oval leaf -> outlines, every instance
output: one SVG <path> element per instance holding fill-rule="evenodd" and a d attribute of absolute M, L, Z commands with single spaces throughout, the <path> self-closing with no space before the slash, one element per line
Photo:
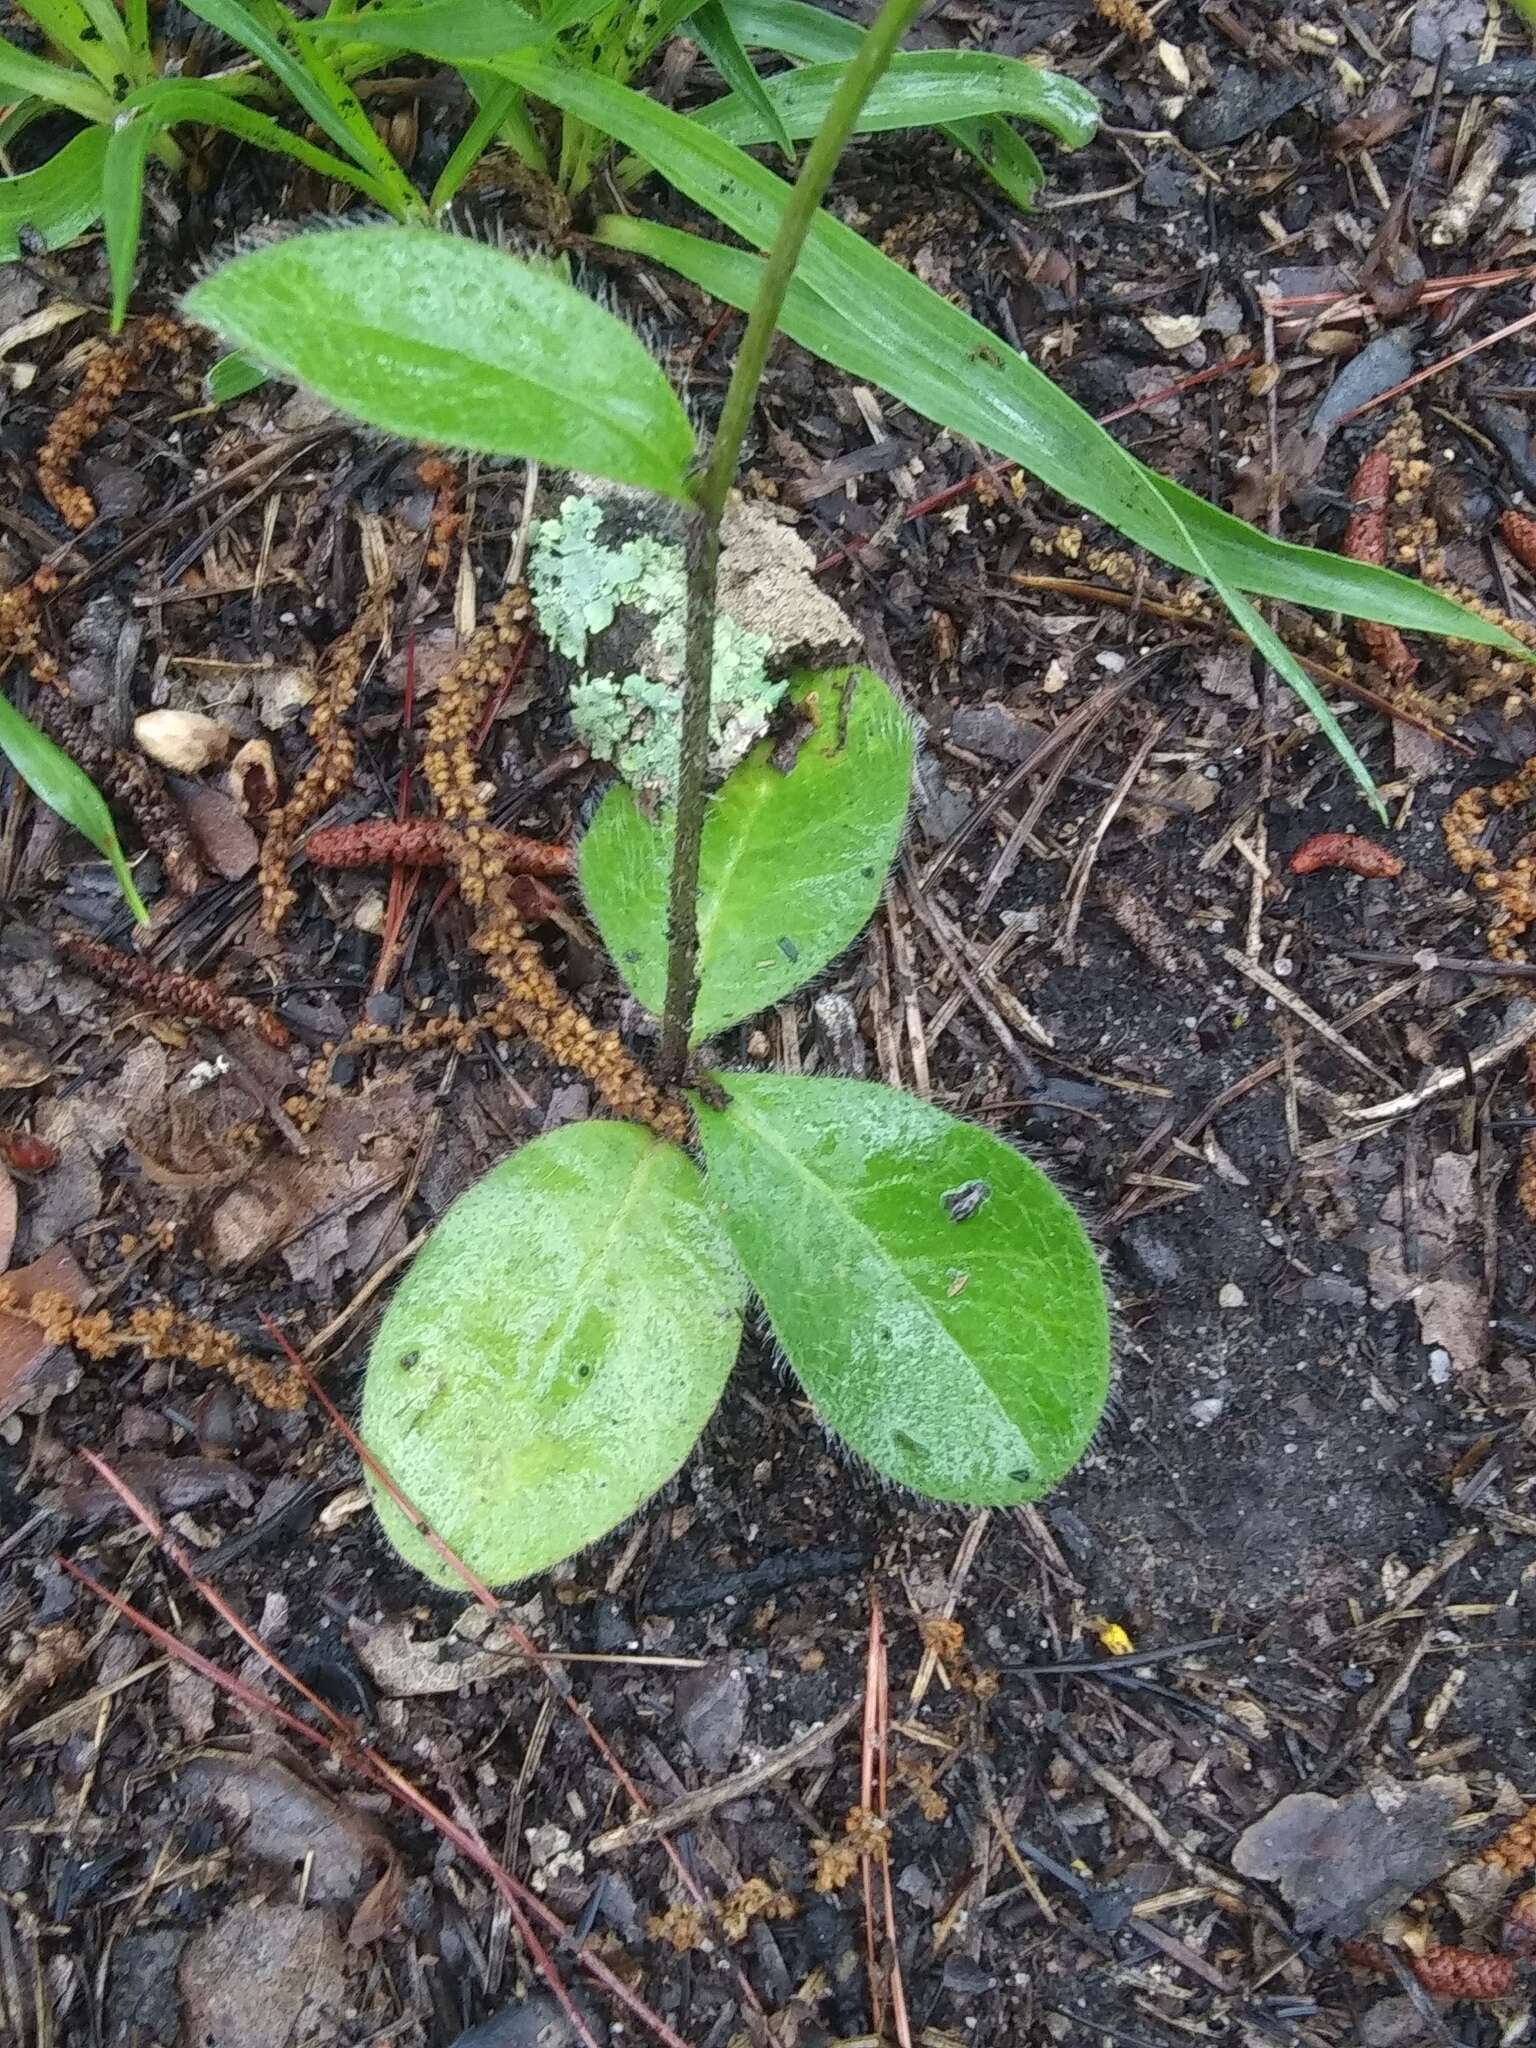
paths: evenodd
<path fill-rule="evenodd" d="M 732 1100 L 724 1113 L 696 1105 L 711 1195 L 790 1362 L 825 1422 L 882 1473 L 934 1499 L 999 1506 L 1037 1498 L 1063 1475 L 1086 1447 L 1102 1412 L 1109 1385 L 1109 1326 L 1096 1258 L 1076 1214 L 1042 1172 L 989 1133 L 878 1083 L 770 1074 L 717 1076 Z"/>
<path fill-rule="evenodd" d="M 62 247 L 99 220 L 102 209 L 101 177 L 108 141 L 108 130 L 94 126 L 77 135 L 40 168 L 0 179 L 0 262 L 11 262 L 20 255 L 23 231 L 31 230 L 50 251 Z"/>
<path fill-rule="evenodd" d="M 779 749 L 794 742 L 764 739 L 733 771 L 707 812 L 701 854 L 699 910 L 699 992 L 692 1025 L 693 1044 L 768 1006 L 811 979 L 857 936 L 876 906 L 904 824 L 912 774 L 913 740 L 909 722 L 887 686 L 867 668 L 828 670 L 797 679 L 789 694 L 797 709 L 814 719 L 785 773 Z M 579 870 L 590 911 L 615 962 L 638 1001 L 659 1015 L 665 995 L 667 900 L 672 841 L 671 819 L 655 825 L 642 814 L 627 786 L 610 790 L 582 844 Z"/>
<path fill-rule="evenodd" d="M 482 244 L 428 229 L 372 227 L 301 235 L 238 257 L 195 286 L 184 300 L 188 314 L 264 364 L 313 390 L 364 423 L 397 436 L 499 456 L 525 457 L 681 498 L 694 439 L 682 406 L 641 342 L 619 320 L 554 274 Z"/>
<path fill-rule="evenodd" d="M 394 1296 L 373 1346 L 364 1393 L 362 1430 L 370 1449 L 443 1539 L 484 1581 L 504 1584 L 547 1568 L 609 1532 L 677 1471 L 715 1408 L 736 1354 L 745 1289 L 728 1244 L 703 1198 L 700 1174 L 684 1154 L 629 1124 L 569 1125 L 524 1147 L 460 1198 L 447 1212 Z M 370 1480 L 383 1528 L 405 1560 L 442 1585 L 459 1582 L 381 1487 Z"/>

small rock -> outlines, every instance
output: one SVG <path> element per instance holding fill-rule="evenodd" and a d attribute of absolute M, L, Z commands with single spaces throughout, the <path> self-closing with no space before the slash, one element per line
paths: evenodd
<path fill-rule="evenodd" d="M 966 1998 L 980 1996 L 994 1988 L 997 1980 L 994 1974 L 967 1956 L 957 1952 L 950 1955 L 946 1960 L 942 1975 L 943 1988 L 957 1996 Z"/>
<path fill-rule="evenodd" d="M 1219 1397 L 1205 1397 L 1191 1403 L 1189 1414 L 1197 1427 L 1206 1428 L 1216 1422 L 1224 1411 L 1226 1401 Z"/>
<path fill-rule="evenodd" d="M 1229 1281 L 1221 1286 L 1218 1295 L 1219 1306 L 1224 1309 L 1236 1309 L 1246 1305 L 1247 1298 L 1242 1288 L 1235 1283 Z"/>
<path fill-rule="evenodd" d="M 687 1675 L 677 1687 L 676 1707 L 680 1728 L 699 1762 L 707 1771 L 718 1772 L 727 1768 L 738 1752 L 745 1730 L 750 1688 L 747 1672 L 739 1665 L 717 1663 Z"/>
<path fill-rule="evenodd" d="M 955 712 L 950 727 L 950 738 L 955 745 L 990 758 L 1016 764 L 1028 759 L 1041 744 L 1044 734 L 1037 725 L 1000 703 L 992 702 L 973 706 L 963 706 Z"/>
<path fill-rule="evenodd" d="M 198 712 L 168 709 L 143 713 L 133 721 L 134 738 L 142 752 L 159 765 L 184 775 L 194 775 L 228 757 L 234 736 L 227 726 Z"/>
<path fill-rule="evenodd" d="M 1156 1286 L 1170 1286 L 1181 1276 L 1184 1262 L 1176 1249 L 1144 1223 L 1132 1221 L 1122 1232 L 1119 1243 L 1129 1265 L 1141 1281 Z"/>
<path fill-rule="evenodd" d="M 538 1993 L 509 2004 L 457 2035 L 450 2048 L 568 2048 L 580 2039 L 566 2012 L 552 1994 Z M 573 2002 L 586 2022 L 593 2039 L 601 2043 L 609 2038 L 608 2030 L 582 1996 L 569 1986 Z"/>
<path fill-rule="evenodd" d="M 191 2048 L 288 2048 L 291 2042 L 337 2040 L 346 1999 L 346 1952 L 330 1914 L 317 1909 L 261 1903 L 236 1906 L 194 1936 L 180 1962 L 179 1981 L 183 2010 L 182 2040 Z"/>

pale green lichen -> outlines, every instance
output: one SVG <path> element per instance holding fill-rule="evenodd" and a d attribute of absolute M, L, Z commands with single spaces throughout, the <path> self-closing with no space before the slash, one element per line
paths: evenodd
<path fill-rule="evenodd" d="M 683 546 L 643 534 L 609 546 L 600 538 L 607 508 L 596 497 L 566 496 L 557 515 L 534 525 L 529 562 L 529 586 L 541 628 L 559 654 L 585 668 L 590 642 L 633 613 L 634 637 L 645 665 L 622 676 L 586 674 L 571 690 L 572 731 L 595 758 L 610 762 L 649 801 L 666 803 L 676 789 L 686 602 Z M 762 735 L 786 681 L 769 677 L 765 664 L 771 641 L 722 612 L 716 618 L 712 689 L 710 776 L 719 782 Z"/>

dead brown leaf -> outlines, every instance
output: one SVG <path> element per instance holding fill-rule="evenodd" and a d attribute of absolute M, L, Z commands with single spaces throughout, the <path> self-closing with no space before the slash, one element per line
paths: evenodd
<path fill-rule="evenodd" d="M 276 1759 L 206 1754 L 194 1758 L 180 1773 L 176 1784 L 184 1797 L 216 1806 L 236 1830 L 233 1842 L 238 1854 L 287 1873 L 306 1872 L 306 1898 L 321 1904 L 340 1904 L 358 1898 L 379 1866 L 389 1861 L 389 1842 L 376 1821 L 341 1802 Z"/>
<path fill-rule="evenodd" d="M 41 1629 L 18 1674 L 0 1692 L 0 1733 L 5 1732 L 25 1707 L 78 1667 L 86 1655 L 87 1643 L 82 1633 L 70 1624 L 60 1623 Z"/>
<path fill-rule="evenodd" d="M 179 1982 L 183 2006 L 181 2041 L 188 2048 L 288 2048 L 298 2042 L 336 2041 L 343 2027 L 347 1992 L 345 1951 L 331 1914 L 293 1905 L 254 1903 L 237 1905 L 192 1938 L 181 1960 Z"/>
<path fill-rule="evenodd" d="M 0 1312 L 0 1421 L 12 1415 L 39 1389 L 44 1362 L 58 1355 L 58 1348 L 49 1344 L 43 1332 L 24 1316 Z M 6 1284 L 17 1304 L 24 1307 L 39 1293 L 63 1293 L 74 1307 L 82 1307 L 92 1293 L 89 1281 L 68 1249 L 57 1245 L 28 1266 L 6 1275 Z"/>
<path fill-rule="evenodd" d="M 1382 1208 L 1381 1221 L 1393 1233 L 1369 1251 L 1368 1274 L 1375 1306 L 1386 1309 L 1411 1300 L 1417 1317 L 1424 1345 L 1445 1350 L 1455 1371 L 1473 1370 L 1481 1364 L 1488 1341 L 1488 1306 L 1483 1292 L 1481 1259 L 1475 1254 L 1481 1227 L 1476 1155 L 1448 1150 L 1436 1155 L 1417 1195 L 1412 1222 L 1414 1253 L 1409 1271 L 1403 1191 L 1393 1191 Z"/>
<path fill-rule="evenodd" d="M 52 1077 L 52 1063 L 16 1033 L 0 1030 L 0 1088 L 28 1089 L 42 1085 Z"/>
<path fill-rule="evenodd" d="M 1441 1776 L 1411 1784 L 1383 1778 L 1339 1800 L 1316 1792 L 1289 1794 L 1241 1835 L 1232 1852 L 1232 1864 L 1243 1876 L 1277 1883 L 1286 1902 L 1293 1907 L 1298 1933 L 1351 1934 L 1374 1924 L 1424 1884 L 1441 1875 L 1453 1857 L 1451 1826 L 1469 1805 L 1467 1786 L 1460 1778 Z"/>

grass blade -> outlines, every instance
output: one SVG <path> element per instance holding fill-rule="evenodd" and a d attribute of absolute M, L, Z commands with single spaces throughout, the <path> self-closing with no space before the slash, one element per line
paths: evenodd
<path fill-rule="evenodd" d="M 475 115 L 441 172 L 429 198 L 429 209 L 435 216 L 450 206 L 479 161 L 505 129 L 511 131 L 512 146 L 525 162 L 531 161 L 525 152 L 531 144 L 537 155 L 531 160 L 536 168 L 543 168 L 542 147 L 523 110 L 524 95 L 508 80 L 492 77 L 482 84 L 466 69 L 466 82 L 480 101 Z"/>
<path fill-rule="evenodd" d="M 158 130 L 154 117 L 143 114 L 125 113 L 115 122 L 109 134 L 102 170 L 102 218 L 112 288 L 111 327 L 115 333 L 123 324 L 134 278 L 141 228 L 146 156 Z"/>
<path fill-rule="evenodd" d="M 1177 567 L 1242 591 L 1526 654 L 1504 631 L 1439 593 L 1384 569 L 1272 538 L 1141 465 L 1030 361 L 825 213 L 814 228 L 780 321 L 785 332 L 849 373 L 879 384 L 935 422 L 1003 455 Z M 770 172 L 720 138 L 624 89 L 526 58 L 513 60 L 529 88 L 608 126 L 681 190 L 750 242 L 767 245 L 788 189 Z M 607 216 L 598 239 L 657 257 L 734 306 L 750 304 L 759 268 L 757 259 L 686 234 Z"/>
<path fill-rule="evenodd" d="M 87 75 L 96 82 L 109 102 L 117 95 L 120 72 L 111 52 L 94 32 L 91 22 L 78 0 L 21 0 L 19 11 L 34 23 L 49 43 L 68 53 Z"/>
<path fill-rule="evenodd" d="M 93 78 L 39 58 L 0 38 L 0 88 L 8 95 L 37 97 L 95 123 L 111 119 L 115 102 Z"/>
<path fill-rule="evenodd" d="M 39 235 L 49 251 L 62 247 L 100 219 L 102 200 L 102 173 L 108 138 L 106 127 L 94 126 L 79 133 L 42 167 L 0 180 L 0 261 L 14 261 L 21 254 L 20 237 L 24 229 Z"/>
<path fill-rule="evenodd" d="M 1018 60 L 973 52 L 900 52 L 867 98 L 855 128 L 859 134 L 945 124 L 978 116 L 1005 114 L 1044 126 L 1069 148 L 1080 147 L 1093 137 L 1098 121 L 1098 103 L 1075 81 L 1036 69 Z M 805 66 L 758 84 L 788 134 L 799 138 L 816 132 L 846 67 L 838 62 Z M 768 131 L 755 106 L 734 94 L 704 107 L 692 117 L 700 126 L 744 146 L 768 139 Z"/>
<path fill-rule="evenodd" d="M 0 695 L 0 748 L 20 777 L 43 803 L 85 837 L 110 863 L 125 900 L 138 923 L 149 924 L 149 918 L 121 848 L 106 803 L 92 781 L 76 763 L 5 698 Z"/>
<path fill-rule="evenodd" d="M 740 109 L 747 126 L 758 131 L 748 139 L 773 141 L 791 164 L 794 156 L 791 134 L 778 105 L 755 70 L 719 0 L 705 0 L 689 18 L 688 31 L 730 90 L 727 99 L 716 106 L 734 105 Z M 812 133 L 819 122 L 800 133 Z"/>
<path fill-rule="evenodd" d="M 359 13 L 331 15 L 312 24 L 309 33 L 320 38 L 365 41 L 391 51 L 419 53 L 452 64 L 496 58 L 522 46 L 550 41 L 556 32 L 548 23 L 510 0 L 423 0 L 421 5 L 379 8 Z"/>

